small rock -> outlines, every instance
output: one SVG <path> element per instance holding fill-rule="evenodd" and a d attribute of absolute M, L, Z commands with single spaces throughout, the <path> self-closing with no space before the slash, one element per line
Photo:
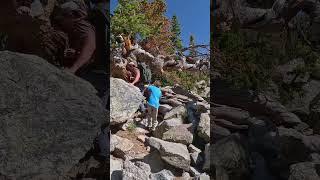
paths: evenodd
<path fill-rule="evenodd" d="M 110 140 L 110 152 L 113 152 L 116 146 L 119 144 L 117 136 L 113 135 L 111 135 Z"/>
<path fill-rule="evenodd" d="M 212 131 L 213 139 L 215 140 L 219 140 L 229 136 L 232 133 L 227 129 L 217 125 L 212 122 L 212 129 L 211 127 Z"/>
<path fill-rule="evenodd" d="M 311 155 L 310 153 L 309 160 L 312 162 L 320 162 L 320 154 L 316 153 L 312 153 Z"/>
<path fill-rule="evenodd" d="M 134 145 L 131 141 L 125 138 L 120 137 L 115 135 L 113 135 L 113 136 L 118 139 L 117 140 L 119 143 L 115 146 L 114 153 L 115 156 L 125 159 L 126 152 L 127 152 L 132 149 L 132 148 Z"/>
<path fill-rule="evenodd" d="M 216 118 L 223 119 L 230 121 L 235 124 L 242 125 L 247 125 L 251 123 L 248 120 L 250 116 L 248 111 L 246 111 L 242 110 L 242 109 L 225 106 L 222 106 L 218 107 L 214 107 L 213 114 Z"/>
<path fill-rule="evenodd" d="M 168 170 L 165 169 L 157 173 L 151 175 L 151 180 L 174 180 L 175 177 L 174 176 L 172 172 Z"/>
<path fill-rule="evenodd" d="M 123 161 L 120 159 L 118 159 L 114 157 L 111 154 L 110 161 L 110 179 L 115 180 L 122 180 L 122 175 L 123 165 Z"/>
<path fill-rule="evenodd" d="M 210 176 L 204 173 L 199 175 L 194 179 L 197 180 L 210 180 Z"/>
<path fill-rule="evenodd" d="M 148 134 L 149 132 L 149 131 L 140 127 L 136 127 L 135 130 L 135 132 L 144 134 Z"/>
<path fill-rule="evenodd" d="M 146 136 L 144 135 L 138 135 L 137 139 L 141 142 L 143 142 L 144 143 L 146 139 Z"/>
<path fill-rule="evenodd" d="M 180 118 L 186 116 L 187 112 L 185 107 L 183 106 L 179 106 L 172 109 L 172 110 L 165 114 L 164 119 L 165 120 L 167 120 L 173 118 Z"/>
<path fill-rule="evenodd" d="M 294 164 L 290 166 L 290 175 L 288 180 L 319 180 L 320 178 L 319 174 L 318 173 L 320 165 L 320 164 L 309 162 L 304 162 L 300 163 Z"/>
<path fill-rule="evenodd" d="M 147 180 L 151 174 L 151 170 L 149 165 L 142 162 L 138 161 L 134 163 L 133 163 L 129 161 L 125 161 L 123 165 L 123 179 L 126 180 Z"/>
<path fill-rule="evenodd" d="M 187 172 L 183 172 L 182 177 L 182 179 L 187 180 L 189 180 L 191 177 L 189 173 Z"/>
<path fill-rule="evenodd" d="M 196 169 L 194 167 L 190 167 L 190 171 L 188 171 L 192 174 L 191 175 L 195 177 L 196 176 L 200 175 L 200 172 Z"/>
<path fill-rule="evenodd" d="M 206 142 L 210 142 L 210 118 L 209 114 L 205 113 L 202 113 L 200 117 L 200 121 L 197 129 L 198 133 L 199 136 L 203 138 Z"/>
<path fill-rule="evenodd" d="M 192 144 L 191 143 L 188 147 L 189 152 L 192 153 L 196 152 L 200 153 L 202 151 L 200 149 L 196 147 Z"/>
<path fill-rule="evenodd" d="M 161 104 L 158 111 L 159 111 L 160 114 L 165 114 L 171 110 L 172 110 L 172 107 L 170 105 L 166 104 Z"/>
<path fill-rule="evenodd" d="M 203 169 L 206 170 L 210 170 L 211 163 L 210 159 L 212 151 L 211 153 L 211 150 L 209 142 L 208 144 L 206 144 L 204 153 L 205 155 L 205 162 L 203 166 Z"/>
<path fill-rule="evenodd" d="M 147 155 L 144 157 L 143 162 L 145 162 L 145 163 L 150 165 L 151 171 L 153 173 L 158 172 L 162 170 L 167 166 L 165 162 L 161 159 L 160 154 L 158 151 L 159 150 L 156 150 L 152 151 Z"/>
<path fill-rule="evenodd" d="M 191 160 L 191 165 L 198 167 L 201 163 L 202 165 L 203 159 L 202 157 L 201 157 L 199 152 L 195 152 L 190 154 Z"/>

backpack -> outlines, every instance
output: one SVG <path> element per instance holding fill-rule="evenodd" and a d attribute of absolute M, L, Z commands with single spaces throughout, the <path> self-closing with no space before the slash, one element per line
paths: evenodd
<path fill-rule="evenodd" d="M 147 83 L 149 84 L 151 83 L 152 75 L 151 71 L 149 67 L 149 66 L 144 63 L 139 63 L 138 65 L 139 71 L 140 69 L 141 79 L 143 83 Z"/>
<path fill-rule="evenodd" d="M 146 97 L 147 102 L 148 101 L 150 96 L 151 96 L 151 92 L 149 88 L 146 88 L 144 92 L 143 96 Z"/>

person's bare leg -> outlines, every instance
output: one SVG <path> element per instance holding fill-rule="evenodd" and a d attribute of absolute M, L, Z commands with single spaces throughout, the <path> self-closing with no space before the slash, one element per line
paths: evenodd
<path fill-rule="evenodd" d="M 76 73 L 76 71 L 84 65 L 88 63 L 90 60 L 96 48 L 96 42 L 95 44 L 96 39 L 95 38 L 95 34 L 94 30 L 90 29 L 87 33 L 87 36 L 84 43 L 82 48 L 80 54 L 73 65 L 70 68 L 66 69 L 72 73 Z"/>
<path fill-rule="evenodd" d="M 152 107 L 152 130 L 154 131 L 158 124 L 157 117 L 158 113 L 158 109 L 154 107 Z"/>
<path fill-rule="evenodd" d="M 148 110 L 147 115 L 147 127 L 151 128 L 152 126 L 152 108 L 148 103 L 147 106 L 147 112 Z"/>

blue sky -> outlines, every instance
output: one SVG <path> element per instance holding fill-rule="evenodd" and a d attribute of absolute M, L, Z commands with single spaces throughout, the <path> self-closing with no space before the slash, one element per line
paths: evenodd
<path fill-rule="evenodd" d="M 189 38 L 192 33 L 195 37 L 196 44 L 205 44 L 209 45 L 210 39 L 210 0 L 166 0 L 167 4 L 167 9 L 166 16 L 170 18 L 175 14 L 176 14 L 180 23 L 181 29 L 181 36 L 184 46 L 188 46 L 189 42 Z M 112 13 L 117 4 L 117 0 L 111 0 L 111 11 Z"/>

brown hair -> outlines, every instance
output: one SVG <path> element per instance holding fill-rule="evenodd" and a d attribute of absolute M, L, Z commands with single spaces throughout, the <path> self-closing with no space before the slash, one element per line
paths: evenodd
<path fill-rule="evenodd" d="M 161 86 L 161 82 L 159 80 L 155 80 L 153 84 L 158 87 L 160 87 Z"/>

